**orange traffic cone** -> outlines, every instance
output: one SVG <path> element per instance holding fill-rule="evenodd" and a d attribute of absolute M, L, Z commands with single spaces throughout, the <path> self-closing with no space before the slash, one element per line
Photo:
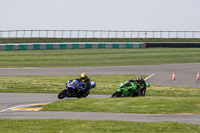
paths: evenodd
<path fill-rule="evenodd" d="M 173 72 L 172 79 L 173 80 L 175 80 L 175 72 Z"/>
<path fill-rule="evenodd" d="M 200 79 L 199 76 L 199 71 L 197 74 L 197 78 L 195 79 L 199 80 Z"/>

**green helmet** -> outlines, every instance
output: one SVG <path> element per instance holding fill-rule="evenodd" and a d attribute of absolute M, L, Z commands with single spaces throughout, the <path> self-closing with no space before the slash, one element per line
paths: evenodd
<path fill-rule="evenodd" d="M 137 82 L 139 82 L 143 80 L 143 77 L 142 76 L 138 76 L 136 79 Z"/>

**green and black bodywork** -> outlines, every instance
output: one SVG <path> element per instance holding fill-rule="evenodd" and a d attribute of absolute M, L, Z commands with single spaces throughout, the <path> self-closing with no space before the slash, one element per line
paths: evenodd
<path fill-rule="evenodd" d="M 146 86 L 147 87 L 137 85 L 137 84 L 132 82 L 126 81 L 121 83 L 120 82 L 119 89 L 117 91 L 113 93 L 111 97 L 134 97 L 141 96 L 145 96 L 146 88 L 150 87 L 150 84 L 146 83 L 145 82 Z"/>

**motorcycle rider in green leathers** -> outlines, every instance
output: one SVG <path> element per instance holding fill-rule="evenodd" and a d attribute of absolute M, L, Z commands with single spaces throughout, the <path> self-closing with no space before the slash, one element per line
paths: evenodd
<path fill-rule="evenodd" d="M 123 88 L 125 86 L 129 86 L 130 84 L 130 82 L 132 82 L 137 84 L 137 89 L 135 90 L 131 90 L 130 88 L 131 93 L 132 91 L 134 96 L 137 92 L 138 93 L 140 94 L 138 95 L 145 96 L 146 88 L 146 83 L 142 76 L 138 76 L 135 80 L 128 80 L 130 81 L 126 83 L 120 88 Z"/>

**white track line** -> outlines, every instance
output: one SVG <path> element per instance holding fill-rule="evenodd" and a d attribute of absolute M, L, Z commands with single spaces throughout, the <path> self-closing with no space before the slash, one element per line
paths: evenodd
<path fill-rule="evenodd" d="M 47 102 L 49 103 L 36 103 L 24 105 L 15 106 L 10 108 L 5 109 L 0 111 L 0 113 L 2 113 L 9 110 L 16 108 L 29 106 L 29 105 L 42 104 L 48 104 L 52 102 Z"/>
<path fill-rule="evenodd" d="M 145 81 L 155 75 L 156 74 L 153 74 L 144 79 Z"/>

